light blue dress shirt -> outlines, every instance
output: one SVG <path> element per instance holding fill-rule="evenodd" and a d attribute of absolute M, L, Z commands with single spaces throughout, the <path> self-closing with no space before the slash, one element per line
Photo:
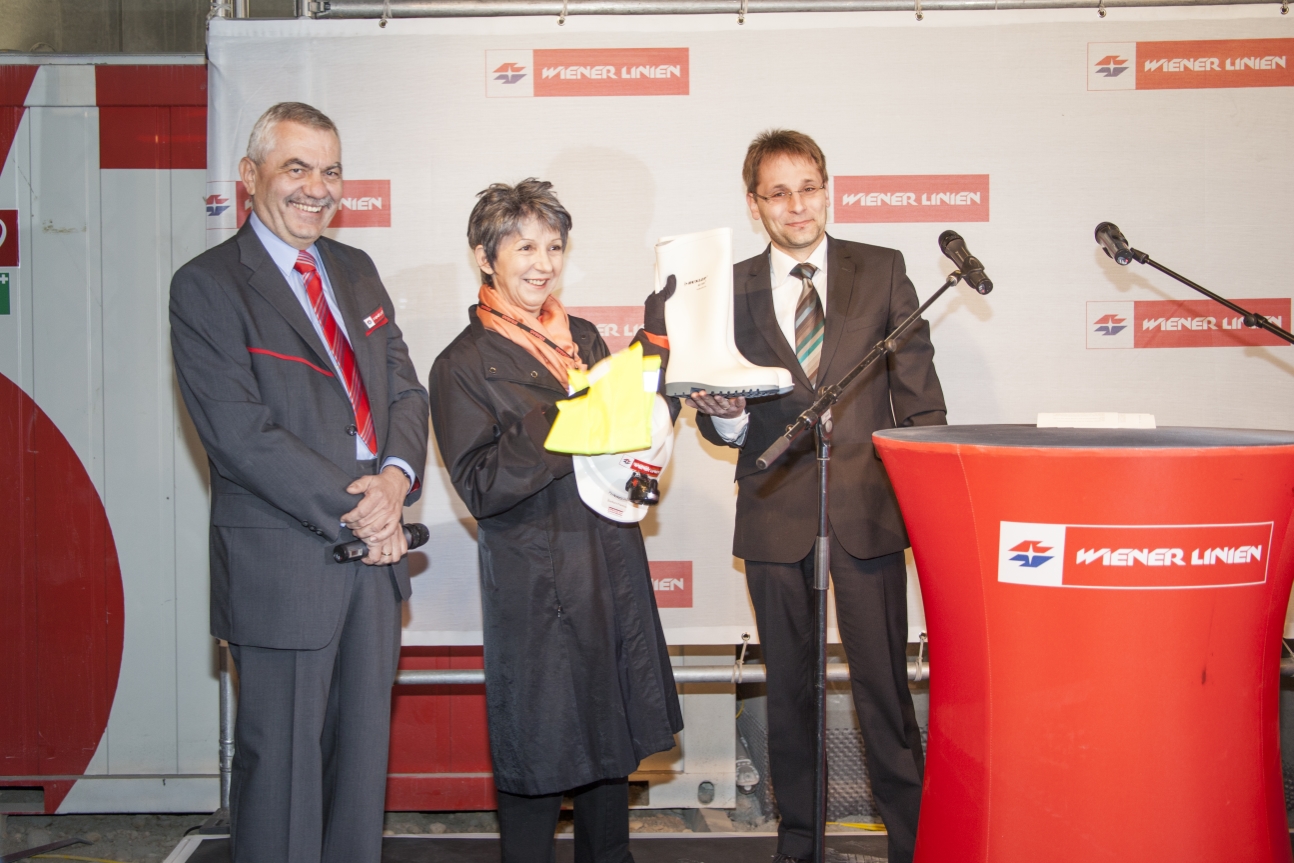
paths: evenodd
<path fill-rule="evenodd" d="M 332 352 L 311 304 L 302 274 L 295 269 L 300 252 L 273 233 L 254 212 L 249 215 L 252 228 L 274 263 L 280 270 L 323 344 L 335 370 L 340 376 L 340 364 Z M 324 263 L 316 247 L 313 243 L 306 251 L 314 258 L 317 271 L 321 278 L 325 299 L 336 322 L 349 343 L 350 339 L 344 319 L 340 312 Z M 395 457 L 388 457 L 383 462 L 382 469 L 393 464 L 406 474 L 412 486 L 416 481 L 414 472 L 405 460 Z M 368 460 L 376 458 L 376 454 L 370 451 L 362 436 L 356 434 L 356 460 Z"/>

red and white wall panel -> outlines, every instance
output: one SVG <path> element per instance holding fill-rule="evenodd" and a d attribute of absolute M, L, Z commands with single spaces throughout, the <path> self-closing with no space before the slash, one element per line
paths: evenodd
<path fill-rule="evenodd" d="M 46 811 L 204 811 L 218 805 L 216 680 L 207 617 L 205 458 L 178 399 L 169 353 L 167 294 L 172 271 L 204 248 L 206 69 L 200 56 L 118 65 L 89 58 L 37 65 L 22 57 L 0 65 L 0 206 L 15 227 L 0 244 L 0 289 L 7 282 L 8 308 L 0 295 L 0 500 L 10 515 L 10 553 L 0 558 L 0 683 L 8 707 L 0 713 L 0 786 L 43 787 Z M 18 266 L 9 262 L 16 241 Z"/>

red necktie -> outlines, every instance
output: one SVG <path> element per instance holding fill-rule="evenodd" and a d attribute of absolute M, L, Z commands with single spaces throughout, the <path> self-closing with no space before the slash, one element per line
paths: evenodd
<path fill-rule="evenodd" d="M 318 273 L 315 260 L 309 252 L 302 250 L 294 267 L 302 275 L 312 309 L 323 333 L 325 342 L 340 372 L 340 377 L 353 408 L 358 434 L 375 456 L 378 452 L 376 438 L 368 397 L 357 366 L 351 346 L 332 314 L 324 294 L 322 280 Z"/>

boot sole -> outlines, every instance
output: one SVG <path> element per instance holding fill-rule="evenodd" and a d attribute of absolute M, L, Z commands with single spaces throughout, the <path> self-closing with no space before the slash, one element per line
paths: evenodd
<path fill-rule="evenodd" d="M 793 384 L 785 388 L 769 387 L 726 388 L 691 382 L 675 382 L 666 384 L 665 389 L 665 395 L 678 398 L 686 398 L 695 392 L 703 390 L 713 395 L 730 396 L 740 396 L 748 398 L 764 397 L 789 393 L 794 388 Z"/>

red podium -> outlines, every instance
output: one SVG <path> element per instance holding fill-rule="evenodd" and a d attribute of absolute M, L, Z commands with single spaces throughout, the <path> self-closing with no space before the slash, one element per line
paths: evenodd
<path fill-rule="evenodd" d="M 1280 638 L 1294 571 L 1294 538 L 1288 530 L 1294 505 L 1294 432 L 1178 428 L 1152 430 L 1042 429 L 1025 426 L 949 426 L 880 431 L 873 438 L 896 489 L 919 570 L 932 653 L 929 747 L 916 855 L 918 863 L 1156 861 L 1291 861 L 1278 736 Z"/>

